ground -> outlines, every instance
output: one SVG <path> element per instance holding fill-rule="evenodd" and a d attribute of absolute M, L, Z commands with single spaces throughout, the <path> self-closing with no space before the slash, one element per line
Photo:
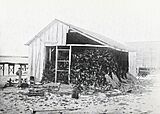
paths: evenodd
<path fill-rule="evenodd" d="M 80 114 L 87 113 L 96 113 L 117 114 L 159 114 L 159 110 L 160 104 L 159 100 L 160 92 L 160 76 L 159 74 L 155 74 L 153 75 L 148 75 L 147 77 L 139 79 L 141 83 L 145 90 L 137 93 L 129 93 L 121 95 L 107 97 L 106 94 L 102 93 L 98 93 L 94 95 L 81 95 L 79 99 L 75 99 L 71 98 L 71 95 L 64 94 L 60 94 L 46 93 L 44 97 L 36 96 L 38 97 L 27 97 L 29 96 L 22 94 L 28 91 L 26 90 L 28 89 L 23 90 L 12 87 L 4 89 L 5 90 L 0 90 L 0 114 L 20 114 L 18 113 L 27 114 L 31 114 L 33 110 L 43 110 L 43 112 L 39 112 L 37 111 L 36 114 L 44 114 L 65 113 L 82 113 Z M 44 111 L 44 110 L 53 110 L 54 111 Z"/>

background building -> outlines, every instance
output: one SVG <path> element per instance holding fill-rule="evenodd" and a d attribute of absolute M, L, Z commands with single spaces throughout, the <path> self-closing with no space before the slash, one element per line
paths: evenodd
<path fill-rule="evenodd" d="M 9 76 L 16 75 L 16 71 L 17 71 L 19 67 L 21 67 L 23 72 L 23 75 L 27 75 L 28 65 L 28 57 L 26 56 L 2 56 L 1 54 L 0 59 L 0 76 Z"/>
<path fill-rule="evenodd" d="M 125 44 L 129 44 L 127 45 L 131 47 L 136 51 L 136 65 L 137 69 L 140 67 L 152 68 L 156 69 L 160 69 L 160 42 L 157 41 L 153 42 L 155 41 L 151 41 L 149 42 L 146 41 L 142 42 L 130 42 Z"/>

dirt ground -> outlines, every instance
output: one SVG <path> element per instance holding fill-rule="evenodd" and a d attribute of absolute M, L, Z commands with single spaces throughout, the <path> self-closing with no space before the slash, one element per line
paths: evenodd
<path fill-rule="evenodd" d="M 79 99 L 75 99 L 71 98 L 71 95 L 63 94 L 61 94 L 45 93 L 45 96 L 41 97 L 39 96 L 29 97 L 26 95 L 21 94 L 24 93 L 28 91 L 27 89 L 23 90 L 17 88 L 11 87 L 7 88 L 2 91 L 1 89 L 0 92 L 0 114 L 32 114 L 34 109 L 38 111 L 34 113 L 36 114 L 56 114 L 54 113 L 60 114 L 62 113 L 67 114 L 71 114 L 69 113 L 75 114 L 79 113 L 80 114 L 88 113 L 93 114 L 93 113 L 98 114 L 96 113 L 117 114 L 158 114 L 160 113 L 159 109 L 160 105 L 159 99 L 160 95 L 160 73 L 155 74 L 147 76 L 146 78 L 141 78 L 139 79 L 141 83 L 145 88 L 145 90 L 141 92 L 137 93 L 130 93 L 123 95 L 114 96 L 108 97 L 103 93 L 98 93 L 94 95 L 81 95 Z M 45 110 L 54 110 L 52 111 L 44 111 Z M 43 110 L 43 112 L 39 111 Z"/>

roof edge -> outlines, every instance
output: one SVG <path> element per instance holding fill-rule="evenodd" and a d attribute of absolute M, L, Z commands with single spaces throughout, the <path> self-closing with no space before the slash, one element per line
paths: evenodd
<path fill-rule="evenodd" d="M 93 38 L 97 41 L 101 42 L 103 46 L 105 44 L 115 48 L 117 48 L 123 50 L 130 51 L 132 50 L 128 49 L 126 45 L 122 44 L 121 43 L 114 40 L 113 41 L 117 43 L 118 44 L 120 44 L 124 46 L 125 48 L 124 49 L 113 45 L 110 45 L 108 42 L 104 41 L 103 40 L 98 38 L 93 35 L 92 35 L 89 33 L 82 31 L 81 32 L 81 27 L 79 30 L 79 27 L 77 27 L 71 24 L 69 24 L 55 18 L 52 22 L 51 22 L 44 28 L 36 35 L 29 41 L 24 45 L 27 45 L 28 46 L 35 40 L 46 30 L 55 23 L 59 22 L 65 25 L 69 26 L 69 28 L 71 28 L 81 33 Z M 111 39 L 109 38 L 107 39 L 113 40 Z M 96 33 L 95 33 L 93 34 L 98 34 Z M 103 37 L 105 37 L 108 38 L 106 36 Z"/>

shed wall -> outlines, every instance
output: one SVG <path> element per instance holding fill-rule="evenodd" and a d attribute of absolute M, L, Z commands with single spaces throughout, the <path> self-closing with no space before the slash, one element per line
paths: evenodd
<path fill-rule="evenodd" d="M 66 34 L 68 31 L 69 27 L 60 23 L 56 23 L 52 26 L 48 26 L 48 28 L 36 36 L 36 39 L 31 42 L 29 46 L 29 76 L 34 76 L 36 81 L 41 81 L 42 75 L 43 75 L 43 71 L 45 63 L 46 49 L 46 45 L 54 45 L 52 44 L 61 45 L 65 45 L 66 43 Z"/>

